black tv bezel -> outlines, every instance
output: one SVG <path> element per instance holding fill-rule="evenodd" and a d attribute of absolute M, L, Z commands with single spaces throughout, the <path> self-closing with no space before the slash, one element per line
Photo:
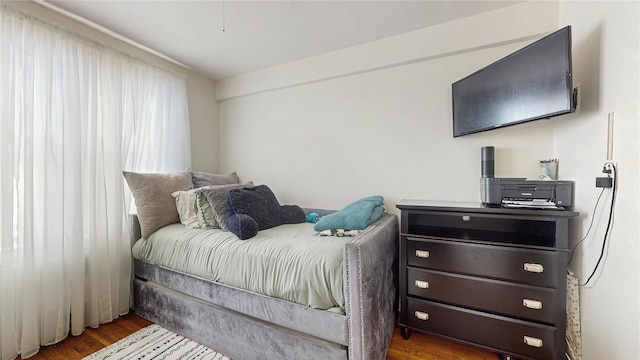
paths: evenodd
<path fill-rule="evenodd" d="M 577 105 L 577 89 L 573 89 L 572 52 L 572 46 L 571 25 L 562 28 L 488 65 L 461 79 L 452 83 L 452 129 L 454 138 L 477 133 L 511 126 L 515 125 L 554 117 L 569 114 L 575 112 Z M 566 94 L 569 106 L 565 109 L 550 113 L 542 114 L 533 117 L 505 122 L 501 124 L 475 128 L 471 130 L 456 132 L 455 103 L 455 99 L 454 86 L 479 74 L 494 68 L 505 62 L 530 50 L 538 45 L 547 41 L 553 37 L 557 36 L 565 31 L 567 37 L 566 58 L 568 61 L 568 70 L 566 74 L 567 80 L 567 89 Z"/>

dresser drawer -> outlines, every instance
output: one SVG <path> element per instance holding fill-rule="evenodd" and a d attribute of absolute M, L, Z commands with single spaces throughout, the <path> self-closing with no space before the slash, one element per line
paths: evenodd
<path fill-rule="evenodd" d="M 554 316 L 557 309 L 556 298 L 558 293 L 555 289 L 525 285 L 463 275 L 449 274 L 436 271 L 419 269 L 410 267 L 407 271 L 407 287 L 409 295 L 489 312 L 550 324 L 554 324 Z"/>
<path fill-rule="evenodd" d="M 420 239 L 408 237 L 406 243 L 406 256 L 408 265 L 416 267 L 504 280 L 554 288 L 558 286 L 558 277 L 557 273 L 559 257 L 558 252 L 479 244 L 430 239 Z"/>
<path fill-rule="evenodd" d="M 563 345 L 555 343 L 557 329 L 555 327 L 517 320 L 490 314 L 422 300 L 408 299 L 408 315 L 407 326 L 417 329 L 468 342 L 482 346 L 500 350 L 513 355 L 536 359 L 559 359 L 556 355 L 556 346 L 560 347 Z"/>

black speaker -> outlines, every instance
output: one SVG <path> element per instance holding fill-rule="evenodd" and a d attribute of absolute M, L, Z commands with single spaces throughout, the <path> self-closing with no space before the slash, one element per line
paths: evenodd
<path fill-rule="evenodd" d="M 495 162 L 494 158 L 495 154 L 495 150 L 493 146 L 486 146 L 481 148 L 481 178 L 494 178 L 494 166 Z"/>

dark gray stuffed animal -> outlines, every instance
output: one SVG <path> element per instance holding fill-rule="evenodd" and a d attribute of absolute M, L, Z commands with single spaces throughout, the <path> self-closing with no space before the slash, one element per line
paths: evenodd
<path fill-rule="evenodd" d="M 252 187 L 232 190 L 228 193 L 226 201 L 226 213 L 227 225 L 230 231 L 243 240 L 248 239 L 255 236 L 259 230 L 268 229 L 283 224 L 287 224 L 302 223 L 306 221 L 306 216 L 303 210 L 297 205 L 280 205 L 274 194 L 268 186 L 264 185 L 260 185 Z"/>

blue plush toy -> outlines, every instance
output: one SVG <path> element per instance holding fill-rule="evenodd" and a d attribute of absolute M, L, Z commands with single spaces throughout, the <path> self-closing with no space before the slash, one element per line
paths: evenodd
<path fill-rule="evenodd" d="M 315 213 L 311 212 L 313 213 L 309 213 L 306 217 L 306 222 L 313 223 L 317 223 L 320 219 L 321 218 L 319 214 Z"/>

